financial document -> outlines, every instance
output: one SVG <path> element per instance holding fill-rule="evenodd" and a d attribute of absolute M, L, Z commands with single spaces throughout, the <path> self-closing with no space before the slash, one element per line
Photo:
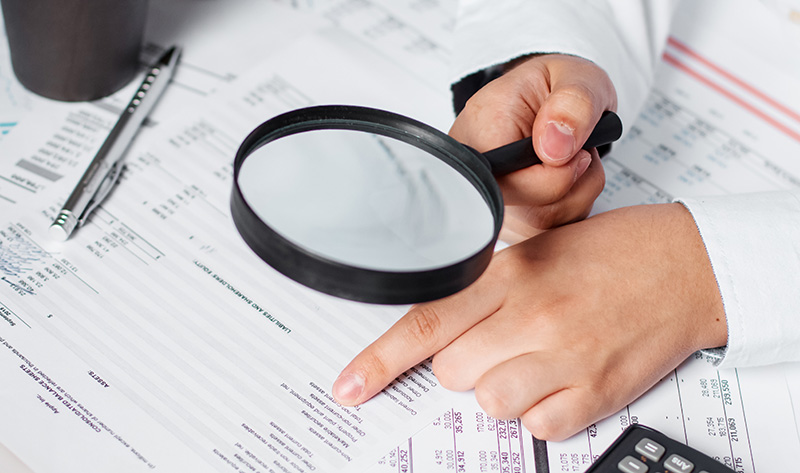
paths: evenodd
<path fill-rule="evenodd" d="M 281 36 L 280 49 L 254 44 L 228 66 L 210 74 L 189 53 L 180 94 L 194 99 L 170 105 L 167 94 L 160 110 L 191 109 L 177 120 L 158 115 L 129 156 L 122 182 L 88 222 L 67 244 L 53 244 L 45 236 L 47 227 L 116 116 L 113 105 L 68 106 L 38 129 L 21 113 L 0 147 L 17 154 L 0 164 L 2 207 L 0 226 L 0 361 L 5 381 L 0 388 L 0 440 L 34 471 L 187 471 L 506 471 L 511 472 L 584 471 L 625 426 L 638 421 L 697 447 L 742 472 L 777 471 L 786 465 L 785 452 L 800 451 L 790 388 L 798 386 L 795 366 L 718 372 L 703 359 L 688 360 L 632 405 L 563 443 L 536 442 L 517 420 L 494 420 L 481 411 L 471 393 L 442 392 L 427 363 L 411 369 L 375 400 L 353 409 L 334 404 L 328 391 L 337 373 L 353 355 L 403 313 L 403 309 L 353 303 L 315 294 L 273 272 L 244 246 L 232 226 L 228 209 L 233 154 L 245 135 L 259 123 L 281 112 L 317 103 L 350 103 L 390 109 L 446 130 L 452 119 L 445 75 L 452 2 L 305 1 L 261 3 L 260 15 L 280 14 L 293 41 Z M 594 212 L 631 204 L 665 202 L 677 196 L 796 186 L 798 148 L 797 91 L 784 87 L 799 76 L 759 57 L 760 44 L 738 45 L 732 61 L 727 37 L 749 42 L 747 31 L 729 35 L 741 14 L 760 21 L 758 9 L 718 15 L 703 25 L 712 32 L 678 29 L 670 41 L 653 95 L 625 138 L 604 161 L 608 182 Z M 196 8 L 180 29 L 149 24 L 152 51 L 171 43 L 179 30 L 201 42 L 215 14 L 213 2 L 189 2 L 159 4 L 165 19 L 173 8 Z M 234 2 L 228 14 L 244 27 L 217 37 L 244 37 L 261 23 L 244 15 L 246 2 Z M 756 65 L 773 79 L 751 78 Z M 683 15 L 709 15 L 704 11 L 686 10 Z M 758 89 L 741 86 L 748 81 L 760 84 Z M 77 150 L 72 162 L 64 148 Z"/>
<path fill-rule="evenodd" d="M 10 201 L 0 232 L 0 259 L 2 263 L 0 353 L 7 381 L 0 390 L 4 407 L 0 439 L 35 471 L 61 471 L 70 464 L 78 471 L 140 470 L 185 471 L 360 471 L 443 411 L 445 394 L 425 363 L 406 373 L 368 405 L 348 409 L 335 404 L 328 390 L 342 366 L 403 313 L 403 308 L 372 307 L 318 295 L 274 273 L 245 247 L 231 225 L 228 209 L 231 161 L 240 141 L 257 124 L 281 111 L 322 102 L 369 104 L 411 114 L 430 123 L 447 124 L 450 112 L 446 96 L 427 85 L 385 95 L 383 85 L 406 75 L 397 64 L 333 26 L 276 53 L 229 94 L 217 100 L 224 107 L 164 129 L 160 123 L 146 151 L 130 152 L 122 182 L 83 228 L 66 244 L 54 245 L 45 237 L 48 224 L 70 187 L 49 178 L 42 169 L 10 163 L 14 173 L 25 172 L 37 205 L 28 205 L 32 198 Z M 92 143 L 84 131 L 95 117 L 79 113 L 54 121 L 51 134 L 33 141 L 35 155 L 41 142 L 64 139 L 89 148 Z M 317 85 L 320 70 L 333 82 L 330 90 Z M 31 149 L 8 141 L 6 149 L 26 153 Z M 10 136 L 24 144 L 24 123 Z M 376 85 L 372 90 L 344 86 L 355 83 Z M 419 99 L 431 113 L 409 106 Z M 306 63 L 295 60 L 301 53 L 312 59 Z M 88 148 L 73 165 L 92 155 Z M 94 136 L 102 137 L 102 125 L 92 130 Z M 76 133 L 64 136 L 65 126 Z"/>

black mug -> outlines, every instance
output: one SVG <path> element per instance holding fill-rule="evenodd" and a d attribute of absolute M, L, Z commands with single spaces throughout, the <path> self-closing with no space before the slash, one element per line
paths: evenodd
<path fill-rule="evenodd" d="M 14 72 L 21 84 L 31 91 L 48 98 L 65 101 L 84 101 L 97 99 L 109 95 L 123 87 L 138 73 L 147 8 L 147 0 L 1 0 L 2 8 Z"/>

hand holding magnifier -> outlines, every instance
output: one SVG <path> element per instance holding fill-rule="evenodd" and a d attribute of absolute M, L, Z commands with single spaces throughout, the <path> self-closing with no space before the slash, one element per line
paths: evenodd
<path fill-rule="evenodd" d="M 540 163 L 530 137 L 482 154 L 434 128 L 404 116 L 371 108 L 333 105 L 299 109 L 272 118 L 255 129 L 241 144 L 234 162 L 234 182 L 231 201 L 233 220 L 240 234 L 255 253 L 276 270 L 305 285 L 322 292 L 357 301 L 390 304 L 416 303 L 441 298 L 459 291 L 477 279 L 489 263 L 503 220 L 503 199 L 494 177 Z M 582 148 L 589 149 L 618 140 L 623 129 L 617 114 L 605 112 Z"/>

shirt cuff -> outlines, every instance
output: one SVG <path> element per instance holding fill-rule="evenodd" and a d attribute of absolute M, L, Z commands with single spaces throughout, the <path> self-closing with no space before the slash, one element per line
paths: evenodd
<path fill-rule="evenodd" d="M 800 361 L 800 267 L 800 194 L 785 191 L 699 198 L 678 199 L 692 215 L 705 245 L 717 282 L 727 318 L 728 340 L 727 346 L 703 351 L 708 358 L 721 368 L 755 366 L 790 361 Z"/>

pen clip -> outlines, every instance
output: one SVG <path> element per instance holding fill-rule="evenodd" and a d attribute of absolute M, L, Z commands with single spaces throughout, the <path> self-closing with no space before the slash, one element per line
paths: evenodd
<path fill-rule="evenodd" d="M 79 217 L 77 223 L 76 227 L 82 226 L 87 218 L 101 203 L 109 193 L 118 179 L 124 166 L 119 160 L 111 165 L 101 183 L 84 210 Z"/>

